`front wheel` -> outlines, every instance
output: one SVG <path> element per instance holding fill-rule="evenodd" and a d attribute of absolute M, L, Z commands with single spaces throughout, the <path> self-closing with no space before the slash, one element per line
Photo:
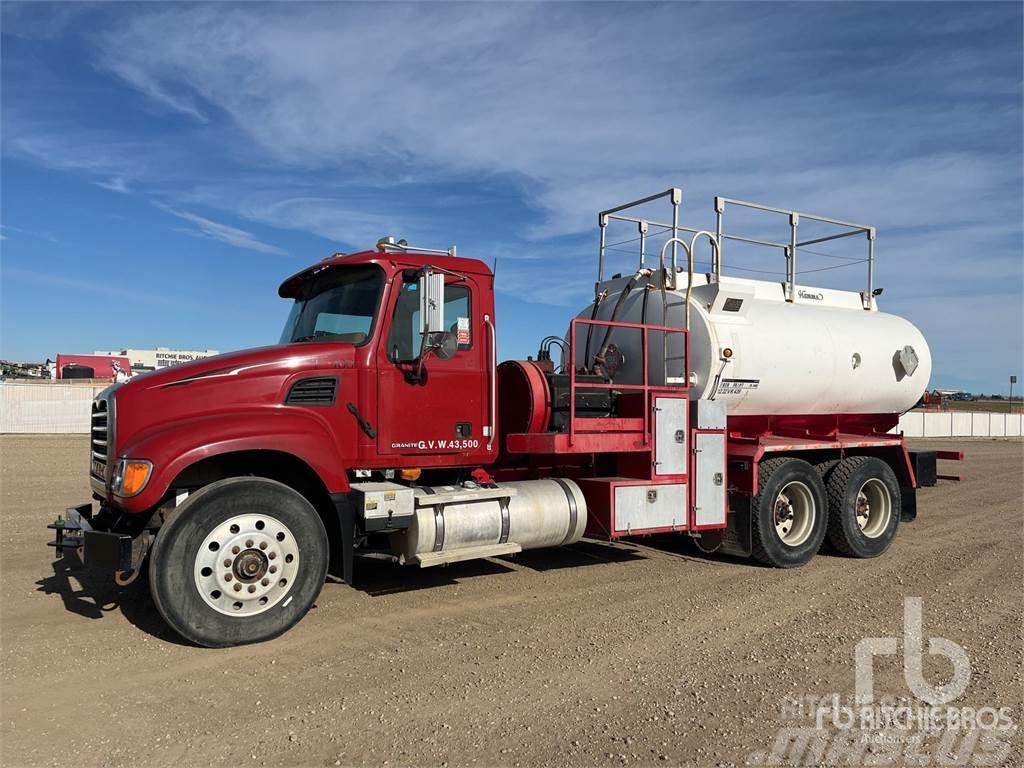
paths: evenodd
<path fill-rule="evenodd" d="M 825 488 L 821 475 L 815 467 L 801 459 L 783 457 L 761 461 L 759 468 L 759 493 L 751 501 L 752 554 L 759 561 L 776 567 L 789 568 L 803 565 L 817 553 L 825 536 L 827 521 L 827 508 Z"/>
<path fill-rule="evenodd" d="M 158 531 L 150 557 L 150 588 L 156 606 L 167 623 L 184 638 L 206 647 L 224 647 L 268 640 L 285 632 L 302 618 L 318 596 L 327 574 L 328 544 L 324 526 L 312 504 L 288 486 L 264 478 L 227 478 L 202 488 L 187 499 L 175 516 Z"/>

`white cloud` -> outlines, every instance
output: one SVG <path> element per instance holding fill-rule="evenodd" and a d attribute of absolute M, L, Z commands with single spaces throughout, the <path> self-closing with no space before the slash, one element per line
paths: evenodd
<path fill-rule="evenodd" d="M 192 224 L 192 228 L 181 228 L 186 233 L 218 241 L 242 249 L 277 255 L 288 255 L 286 251 L 276 246 L 258 240 L 249 232 L 191 213 L 174 209 L 160 204 L 160 208 L 168 213 Z"/>
<path fill-rule="evenodd" d="M 40 239 L 52 243 L 57 243 L 58 239 L 53 235 L 45 232 L 31 231 L 25 229 L 4 224 L 0 224 L 0 230 L 5 230 L 34 239 Z M 0 235 L 0 239 L 10 239 L 5 236 Z"/>
<path fill-rule="evenodd" d="M 197 303 L 189 298 L 137 290 L 132 287 L 113 284 L 109 281 L 93 281 L 50 272 L 46 273 L 8 267 L 3 270 L 4 283 L 10 281 L 34 285 L 68 287 L 83 295 L 100 295 L 147 304 L 157 304 L 178 307 L 198 307 Z"/>
<path fill-rule="evenodd" d="M 207 117 L 195 104 L 194 100 L 186 95 L 177 95 L 148 74 L 144 67 L 134 64 L 126 58 L 118 58 L 108 60 L 108 65 L 114 73 L 139 90 L 143 92 L 151 99 L 164 108 L 187 115 L 201 122 L 207 122 Z"/>
<path fill-rule="evenodd" d="M 95 182 L 97 186 L 112 191 L 120 193 L 129 193 L 130 190 L 123 177 L 115 176 L 106 181 L 99 181 Z"/>

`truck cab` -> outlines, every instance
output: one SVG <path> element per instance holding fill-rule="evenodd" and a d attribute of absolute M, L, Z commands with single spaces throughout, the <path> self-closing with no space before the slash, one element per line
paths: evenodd
<path fill-rule="evenodd" d="M 414 249 L 386 238 L 373 250 L 331 256 L 283 281 L 277 293 L 293 302 L 277 345 L 224 354 L 150 373 L 108 388 L 92 403 L 89 473 L 94 502 L 70 508 L 54 524 L 58 554 L 77 553 L 91 567 L 111 571 L 120 584 L 133 580 L 148 559 L 157 605 L 177 631 L 203 645 L 233 644 L 267 637 L 267 617 L 255 619 L 244 632 L 224 617 L 282 613 L 272 631 L 301 617 L 315 594 L 308 588 L 300 601 L 286 600 L 300 571 L 284 578 L 282 562 L 303 559 L 303 580 L 322 584 L 329 562 L 346 581 L 352 580 L 352 552 L 409 525 L 409 514 L 392 514 L 396 497 L 402 513 L 410 509 L 412 490 L 402 485 L 386 494 L 390 514 L 368 522 L 353 510 L 354 483 L 416 478 L 425 472 L 439 482 L 459 482 L 495 459 L 495 354 L 493 274 L 481 260 L 455 257 L 454 252 Z M 207 554 L 234 548 L 231 557 L 196 566 L 199 584 L 208 570 L 219 589 L 196 588 L 202 600 L 193 605 L 174 606 L 183 576 L 169 560 L 198 561 L 175 550 L 185 535 L 171 535 L 195 507 L 204 507 L 202 531 L 220 514 L 233 521 L 205 545 Z M 193 616 L 212 607 L 212 621 L 197 630 Z M 280 543 L 306 540 L 303 554 Z M 244 498 L 250 511 L 232 515 Z"/>
<path fill-rule="evenodd" d="M 494 313 L 493 276 L 484 262 L 447 255 L 409 253 L 399 246 L 381 245 L 381 250 L 331 258 L 284 281 L 278 294 L 294 301 L 280 340 L 288 350 L 310 343 L 322 345 L 325 362 L 333 358 L 348 370 L 340 372 L 335 402 L 336 416 L 348 421 L 348 443 L 341 451 L 348 470 L 443 466 L 478 466 L 493 461 Z M 343 345 L 352 349 L 340 355 L 332 350 Z"/>

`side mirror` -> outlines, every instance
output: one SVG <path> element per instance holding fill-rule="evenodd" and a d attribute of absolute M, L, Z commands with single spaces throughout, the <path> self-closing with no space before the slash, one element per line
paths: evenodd
<path fill-rule="evenodd" d="M 419 329 L 421 336 L 419 353 L 417 357 L 415 371 L 406 371 L 406 379 L 412 383 L 420 383 L 424 381 L 424 363 L 426 358 L 437 346 L 437 334 L 444 334 L 444 273 L 430 271 L 430 267 L 426 267 L 418 279 L 419 307 Z"/>
<path fill-rule="evenodd" d="M 420 332 L 426 339 L 430 334 L 439 333 L 445 331 L 444 316 L 444 291 L 445 281 L 443 273 L 430 271 L 429 267 L 420 277 L 418 286 L 420 305 L 419 309 L 420 327 Z"/>

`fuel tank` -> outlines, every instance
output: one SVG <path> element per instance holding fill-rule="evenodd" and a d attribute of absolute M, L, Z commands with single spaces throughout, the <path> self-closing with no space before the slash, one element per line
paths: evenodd
<path fill-rule="evenodd" d="M 709 275 L 695 275 L 690 301 L 689 342 L 691 399 L 705 398 L 725 401 L 729 415 L 849 414 L 902 413 L 916 404 L 928 386 L 932 365 L 929 347 L 921 332 L 908 320 L 879 311 L 874 297 L 866 310 L 860 293 L 796 285 L 794 301 L 787 302 L 783 283 L 724 277 L 716 281 Z M 656 277 L 618 278 L 602 284 L 603 300 L 582 310 L 577 317 L 685 328 L 686 275 L 677 275 L 677 289 L 662 289 Z M 643 344 L 638 330 L 576 324 L 576 368 L 593 363 L 595 354 L 613 361 L 614 381 L 625 384 L 643 383 Z M 684 379 L 685 353 L 682 334 L 650 332 L 648 343 L 648 375 L 650 383 L 681 383 Z"/>
<path fill-rule="evenodd" d="M 416 489 L 417 504 L 414 517 L 408 529 L 400 533 L 402 550 L 408 559 L 429 552 L 449 552 L 513 541 L 523 550 L 571 544 L 580 540 L 586 528 L 587 518 L 586 500 L 577 484 L 572 479 L 548 479 L 501 483 L 500 488 L 511 492 L 503 500 L 484 493 L 463 494 L 464 498 L 458 497 L 462 489 L 450 486 Z M 451 501 L 431 506 L 426 503 L 438 498 L 451 497 Z"/>

